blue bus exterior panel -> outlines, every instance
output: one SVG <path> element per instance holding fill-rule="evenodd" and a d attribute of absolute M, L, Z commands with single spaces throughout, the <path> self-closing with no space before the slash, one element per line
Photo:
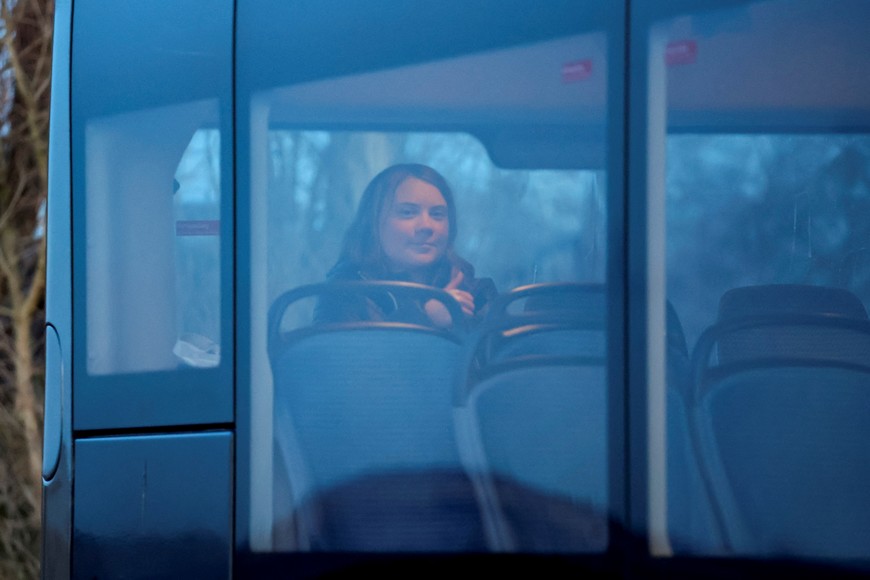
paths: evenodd
<path fill-rule="evenodd" d="M 70 129 L 69 97 L 70 93 L 70 68 L 71 0 L 57 0 L 55 4 L 51 107 L 50 116 L 48 195 L 46 233 L 47 272 L 46 295 L 46 386 L 44 429 L 45 458 L 42 500 L 42 573 L 44 578 L 68 578 L 70 573 L 70 552 L 72 517 L 72 401 L 70 388 L 72 295 L 71 291 L 72 259 L 70 222 L 71 202 Z"/>
<path fill-rule="evenodd" d="M 76 441 L 73 552 L 73 578 L 149 578 L 166 577 L 211 578 L 229 577 L 232 551 L 232 434 L 227 432 L 95 438 Z"/>

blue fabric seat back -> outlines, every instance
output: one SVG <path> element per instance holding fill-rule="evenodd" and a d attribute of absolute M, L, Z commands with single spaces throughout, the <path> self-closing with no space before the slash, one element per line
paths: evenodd
<path fill-rule="evenodd" d="M 464 463 L 476 484 L 489 523 L 491 547 L 495 549 L 542 551 L 599 551 L 607 548 L 608 469 L 607 450 L 606 315 L 602 285 L 567 284 L 542 284 L 516 289 L 495 301 L 486 321 L 468 339 L 457 384 L 457 426 Z M 579 528 L 562 530 L 534 540 L 527 530 L 548 526 L 554 508 L 573 515 Z M 515 498 L 547 498 L 544 502 L 519 500 Z M 577 533 L 584 529 L 597 531 L 590 534 Z"/>
<path fill-rule="evenodd" d="M 693 357 L 693 405 L 691 419 L 705 485 L 711 498 L 721 532 L 732 554 L 821 558 L 865 558 L 870 552 L 870 453 L 870 325 L 863 303 L 843 289 L 791 285 L 775 285 L 731 290 L 722 297 L 719 322 L 701 335 Z"/>
<path fill-rule="evenodd" d="M 723 521 L 723 528 L 733 552 L 742 555 L 769 555 L 820 558 L 866 558 L 870 551 L 870 423 L 870 369 L 847 366 L 816 366 L 810 365 L 785 365 L 735 371 L 710 382 L 698 409 L 700 446 L 713 493 Z"/>
<path fill-rule="evenodd" d="M 317 490 L 333 486 L 364 473 L 458 466 L 458 458 L 452 430 L 452 379 L 460 351 L 459 345 L 436 334 L 421 331 L 379 330 L 374 328 L 331 332 L 313 335 L 287 349 L 275 364 L 275 424 L 291 423 L 311 480 Z"/>
<path fill-rule="evenodd" d="M 297 549 L 375 550 L 468 549 L 466 544 L 444 546 L 433 537 L 445 537 L 437 508 L 437 491 L 427 484 L 426 474 L 436 474 L 444 484 L 440 489 L 458 501 L 456 475 L 466 482 L 466 504 L 472 508 L 465 523 L 455 523 L 461 529 L 473 528 L 478 517 L 472 491 L 460 463 L 453 424 L 453 381 L 461 352 L 461 336 L 442 330 L 410 324 L 373 322 L 334 323 L 282 332 L 281 317 L 288 305 L 302 297 L 330 291 L 327 284 L 291 292 L 277 301 L 270 316 L 271 328 L 269 354 L 273 377 L 273 421 L 276 468 L 286 472 L 276 474 L 276 506 L 283 506 L 289 513 L 276 515 L 276 523 L 291 519 Z M 389 501 L 371 481 L 387 481 L 402 494 Z M 372 520 L 370 506 L 378 504 L 382 519 Z M 390 530 L 381 529 L 390 520 Z"/>

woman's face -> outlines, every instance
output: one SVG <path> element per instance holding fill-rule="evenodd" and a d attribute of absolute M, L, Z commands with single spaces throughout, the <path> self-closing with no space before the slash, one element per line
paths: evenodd
<path fill-rule="evenodd" d="M 388 200 L 382 214 L 379 227 L 380 244 L 393 270 L 407 272 L 412 275 L 421 273 L 443 256 L 448 244 L 449 226 L 448 210 L 445 198 L 435 186 L 414 177 L 409 177 L 402 182 L 396 190 L 391 204 Z"/>

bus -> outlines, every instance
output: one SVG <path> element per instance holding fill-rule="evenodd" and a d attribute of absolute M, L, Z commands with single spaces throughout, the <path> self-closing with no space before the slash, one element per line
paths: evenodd
<path fill-rule="evenodd" d="M 552 576 L 585 574 L 624 578 L 691 576 L 861 576 L 870 572 L 870 33 L 870 4 L 864 0 L 501 0 L 418 2 L 395 0 L 56 0 L 50 131 L 42 571 L 43 578 L 304 578 L 340 575 L 471 574 L 470 569 Z M 333 280 L 364 190 L 382 170 L 402 163 L 433 167 L 452 188 L 449 247 L 496 287 L 496 295 L 468 321 L 447 285 L 404 279 Z M 316 312 L 331 295 L 371 304 L 439 302 L 453 314 L 448 325 L 377 318 L 319 323 Z"/>

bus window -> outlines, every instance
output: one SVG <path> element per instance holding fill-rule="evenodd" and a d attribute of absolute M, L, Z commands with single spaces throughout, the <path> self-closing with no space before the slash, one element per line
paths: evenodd
<path fill-rule="evenodd" d="M 48 416 L 46 431 L 60 433 L 59 449 L 48 448 L 57 460 L 57 471 L 43 484 L 45 577 L 156 577 L 179 574 L 230 575 L 232 562 L 233 361 L 233 194 L 232 51 L 233 1 L 99 3 L 86 1 L 52 3 L 58 35 L 54 50 L 51 167 L 49 271 L 46 301 L 55 304 L 47 321 L 56 331 L 56 365 L 51 373 L 58 412 Z"/>
<path fill-rule="evenodd" d="M 172 353 L 184 364 L 193 367 L 216 367 L 220 360 L 220 248 L 219 244 L 220 206 L 220 133 L 216 130 L 198 130 L 193 136 L 180 161 L 173 180 L 174 195 L 173 212 L 175 220 L 175 272 L 177 309 L 176 314 L 176 341 Z"/>
<path fill-rule="evenodd" d="M 867 557 L 870 513 L 866 490 L 870 475 L 862 458 L 870 451 L 867 424 L 870 329 L 866 309 L 870 300 L 867 215 L 870 186 L 870 126 L 867 105 L 868 4 L 860 2 L 803 0 L 796 2 L 764 1 L 657 21 L 650 31 L 650 163 L 649 204 L 667 217 L 651 235 L 660 241 L 667 260 L 650 266 L 659 272 L 650 305 L 662 313 L 657 324 L 666 325 L 663 296 L 672 305 L 686 338 L 680 361 L 650 379 L 650 419 L 667 451 L 651 458 L 659 485 L 650 482 L 651 521 L 668 523 L 668 542 L 652 542 L 652 553 L 814 559 Z"/>
<path fill-rule="evenodd" d="M 246 27 L 258 14 L 251 5 L 239 13 L 240 111 L 250 158 L 241 159 L 241 188 L 250 187 L 249 263 L 250 369 L 250 455 L 248 471 L 249 535 L 253 551 L 437 552 L 478 551 L 601 552 L 608 548 L 608 485 L 606 363 L 606 236 L 608 220 L 606 154 L 607 35 L 599 29 L 560 31 L 557 15 L 521 42 L 498 39 L 485 30 L 451 30 L 453 4 L 421 15 L 446 24 L 414 29 L 427 54 L 398 54 L 377 44 L 364 47 L 340 32 L 345 18 L 364 18 L 370 39 L 396 30 L 347 5 L 318 30 L 316 42 L 335 42 L 330 54 L 356 53 L 353 64 L 312 53 L 305 19 L 320 22 L 313 13 L 271 4 L 269 21 L 295 22 L 294 34 L 269 35 Z M 442 174 L 455 197 L 455 252 L 475 267 L 475 277 L 492 279 L 503 301 L 468 322 L 470 328 L 434 328 L 424 319 L 363 318 L 312 325 L 332 271 L 367 186 L 382 170 L 399 164 L 422 164 Z M 530 314 L 533 308 L 584 312 L 584 326 L 513 342 L 473 385 L 464 380 L 471 336 L 515 308 Z M 289 54 L 268 72 L 247 63 Z M 392 280 L 356 267 L 352 281 Z M 383 300 L 401 305 L 407 289 L 391 287 Z M 548 361 L 543 365 L 508 364 L 507 357 Z M 518 3 L 505 9 L 507 21 L 523 14 Z M 382 234 L 375 232 L 380 258 L 388 259 Z M 508 305 L 512 290 L 535 287 Z M 519 330 L 498 327 L 499 338 Z M 400 271 L 392 282 L 414 280 Z"/>
<path fill-rule="evenodd" d="M 196 329 L 206 342 L 219 344 L 217 303 L 219 299 L 217 247 L 220 200 L 216 178 L 217 149 L 205 150 L 207 133 L 193 133 L 201 120 L 214 115 L 215 103 L 202 103 L 91 121 L 86 130 L 88 213 L 88 374 L 99 375 L 166 370 L 198 360 L 194 344 L 184 340 Z M 194 314 L 192 298 L 206 310 L 198 323 L 189 320 Z M 211 292 L 212 296 L 191 296 L 192 290 Z M 175 134 L 177 138 L 170 148 L 168 134 Z M 183 122 L 188 130 L 179 131 Z"/>
<path fill-rule="evenodd" d="M 219 422 L 232 418 L 231 358 L 223 356 L 232 340 L 232 326 L 228 326 L 232 310 L 232 185 L 231 44 L 225 37 L 232 28 L 230 4 L 205 18 L 180 5 L 164 13 L 145 4 L 127 9 L 86 4 L 77 8 L 71 71 L 73 238 L 73 264 L 76 289 L 75 312 L 76 430 Z M 156 36 L 148 31 L 162 18 L 174 22 Z M 159 79 L 144 90 L 142 79 Z"/>

